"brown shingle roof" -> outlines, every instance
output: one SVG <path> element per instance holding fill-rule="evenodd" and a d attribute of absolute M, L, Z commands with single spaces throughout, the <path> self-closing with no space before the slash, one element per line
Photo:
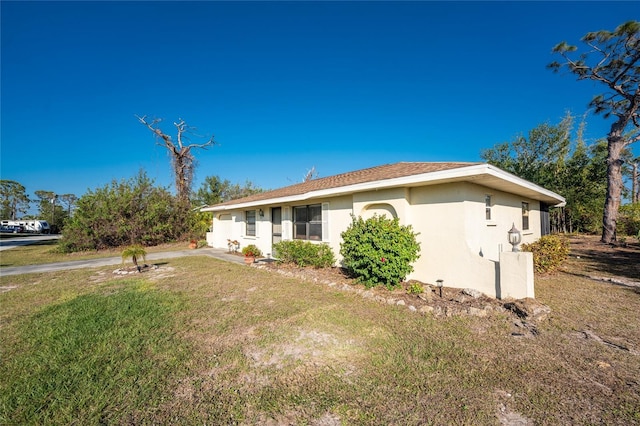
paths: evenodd
<path fill-rule="evenodd" d="M 314 191 L 336 188 L 352 185 L 422 174 L 476 165 L 481 163 L 461 162 L 400 162 L 354 171 L 317 179 L 281 188 L 218 204 L 214 206 L 225 206 L 298 195 Z"/>

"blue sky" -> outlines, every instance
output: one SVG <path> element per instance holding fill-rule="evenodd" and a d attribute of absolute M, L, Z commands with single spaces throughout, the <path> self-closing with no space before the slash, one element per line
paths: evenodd
<path fill-rule="evenodd" d="M 577 82 L 569 73 L 554 74 L 544 67 L 554 59 L 550 49 L 563 39 L 575 45 L 588 30 L 613 29 L 624 21 L 640 18 L 637 2 L 69 2 L 1 2 L 1 178 L 22 182 L 28 193 L 43 190 L 81 195 L 117 179 L 133 177 L 142 167 L 159 185 L 172 186 L 169 157 L 134 115 L 163 118 L 163 130 L 175 135 L 172 123 L 180 117 L 206 135 L 214 134 L 219 146 L 194 153 L 198 159 L 194 189 L 210 174 L 241 183 L 247 180 L 271 189 L 299 182 L 313 165 L 320 177 L 398 161 L 480 161 L 480 151 L 524 133 L 544 122 L 557 123 L 567 110 L 582 116 L 592 96 L 603 89 L 593 82 Z M 610 122 L 590 114 L 586 137 L 592 142 L 606 135 Z"/>

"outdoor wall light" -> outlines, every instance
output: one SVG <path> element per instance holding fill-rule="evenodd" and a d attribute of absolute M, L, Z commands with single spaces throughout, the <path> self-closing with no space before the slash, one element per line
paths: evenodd
<path fill-rule="evenodd" d="M 512 246 L 512 252 L 519 252 L 518 245 L 521 241 L 521 232 L 516 228 L 514 222 L 512 226 L 512 227 L 508 232 L 508 240 L 509 242 Z"/>
<path fill-rule="evenodd" d="M 261 208 L 260 210 L 259 208 L 258 213 L 260 217 L 264 217 L 264 212 Z"/>
<path fill-rule="evenodd" d="M 439 295 L 441 299 L 442 297 L 443 280 L 439 279 L 437 281 L 436 279 L 436 284 L 439 289 Z"/>

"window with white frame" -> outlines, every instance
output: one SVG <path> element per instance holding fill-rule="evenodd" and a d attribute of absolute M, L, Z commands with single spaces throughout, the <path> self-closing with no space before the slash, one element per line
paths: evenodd
<path fill-rule="evenodd" d="M 492 196 L 486 193 L 485 198 L 485 219 L 489 222 L 492 218 L 491 212 L 492 206 Z"/>
<path fill-rule="evenodd" d="M 316 205 L 298 206 L 293 208 L 293 238 L 305 240 L 320 241 L 322 240 L 322 208 L 321 204 L 314 204 Z"/>
<path fill-rule="evenodd" d="M 527 202 L 522 202 L 522 229 L 525 230 L 529 230 L 529 203 Z"/>
<path fill-rule="evenodd" d="M 245 235 L 248 236 L 256 236 L 256 211 L 254 210 L 249 210 L 245 212 L 245 216 L 246 220 L 245 219 L 246 226 Z"/>

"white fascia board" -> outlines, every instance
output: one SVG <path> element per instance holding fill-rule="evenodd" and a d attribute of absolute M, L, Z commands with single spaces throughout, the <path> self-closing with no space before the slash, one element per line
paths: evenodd
<path fill-rule="evenodd" d="M 261 200 L 218 207 L 209 207 L 201 209 L 201 211 L 224 211 L 258 207 L 268 205 L 284 204 L 305 201 L 310 199 L 331 197 L 345 194 L 398 187 L 415 186 L 423 183 L 452 181 L 485 175 L 489 175 L 557 200 L 560 206 L 565 204 L 565 200 L 562 196 L 488 164 L 481 164 L 458 168 L 426 173 L 363 183 L 326 189 L 290 196 Z"/>
<path fill-rule="evenodd" d="M 547 197 L 557 200 L 559 202 L 554 206 L 558 207 L 562 207 L 567 204 L 565 198 L 556 193 L 531 182 L 518 177 L 510 173 L 504 171 L 494 166 L 488 164 L 484 164 L 480 166 L 487 167 L 487 174 L 491 175 L 529 190 L 537 192 Z"/>

